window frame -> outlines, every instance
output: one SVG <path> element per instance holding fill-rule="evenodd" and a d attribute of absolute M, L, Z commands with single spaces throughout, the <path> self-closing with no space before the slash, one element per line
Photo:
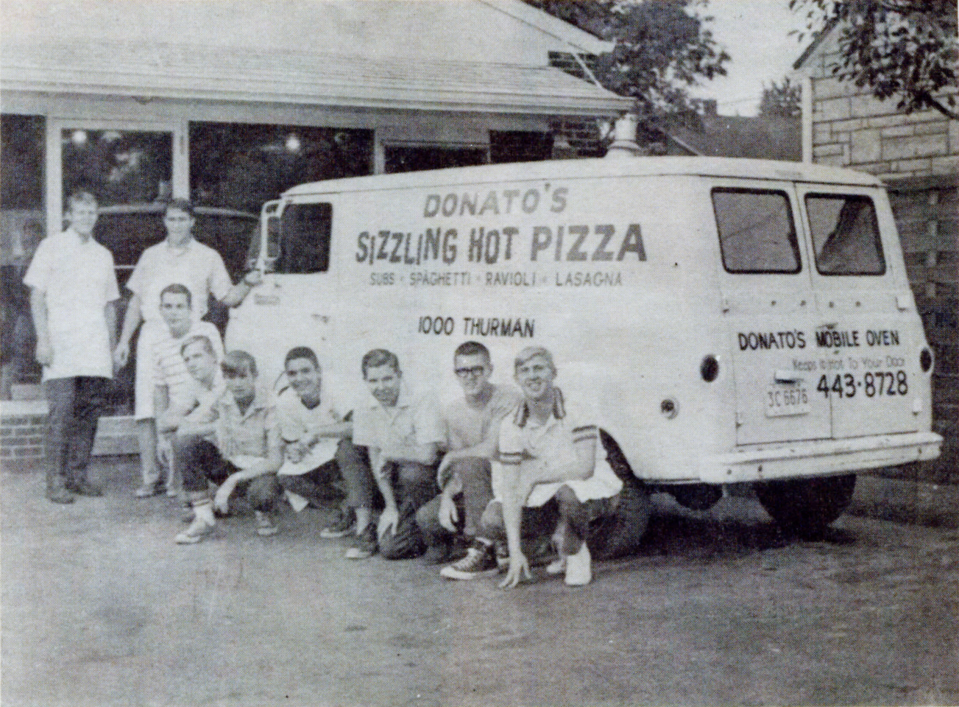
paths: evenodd
<path fill-rule="evenodd" d="M 870 195 L 852 192 L 843 192 L 807 191 L 802 194 L 802 202 L 809 234 L 813 260 L 817 274 L 823 277 L 884 277 L 888 271 L 888 264 L 882 242 L 882 235 L 879 222 L 879 215 L 875 200 Z M 809 202 L 810 198 L 856 200 L 868 202 L 871 207 L 872 219 L 874 230 L 874 243 L 881 268 L 878 272 L 851 271 L 841 272 L 833 272 L 823 271 L 820 267 L 820 255 L 817 251 L 816 231 L 814 230 Z"/>
<path fill-rule="evenodd" d="M 734 275 L 800 275 L 803 271 L 802 247 L 800 241 L 800 236 L 789 191 L 781 187 L 771 188 L 765 188 L 738 186 L 715 186 L 710 189 L 710 199 L 713 211 L 721 258 L 725 272 Z M 731 269 L 728 263 L 721 226 L 720 217 L 715 197 L 717 193 L 738 194 L 780 195 L 785 202 L 786 214 L 790 227 L 789 242 L 796 265 L 794 269 L 785 270 L 779 269 Z"/>

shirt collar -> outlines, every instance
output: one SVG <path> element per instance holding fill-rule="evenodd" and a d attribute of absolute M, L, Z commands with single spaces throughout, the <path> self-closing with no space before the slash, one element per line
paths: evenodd
<path fill-rule="evenodd" d="M 550 417 L 546 422 L 544 426 L 548 426 L 553 420 L 562 420 L 566 415 L 565 404 L 562 392 L 559 387 L 554 387 L 555 395 Z M 514 416 L 514 424 L 521 429 L 531 422 L 530 411 L 526 400 L 524 400 L 519 406 Z"/>

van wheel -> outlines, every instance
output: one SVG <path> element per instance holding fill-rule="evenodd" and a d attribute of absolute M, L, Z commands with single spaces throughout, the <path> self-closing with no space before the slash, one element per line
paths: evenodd
<path fill-rule="evenodd" d="M 838 518 L 851 502 L 857 477 L 853 474 L 839 476 L 804 479 L 780 480 L 756 483 L 756 492 L 761 505 L 785 531 L 806 539 L 814 539 L 821 536 L 826 527 Z"/>
<path fill-rule="evenodd" d="M 591 553 L 599 560 L 607 560 L 634 554 L 638 551 L 649 522 L 652 506 L 647 489 L 641 482 L 635 481 L 631 483 L 625 483 L 619 497 L 615 512 L 592 523 L 589 532 L 589 544 Z"/>
<path fill-rule="evenodd" d="M 722 498 L 722 488 L 716 485 L 698 484 L 686 484 L 668 487 L 668 491 L 679 504 L 691 510 L 698 511 L 707 511 Z"/>
<path fill-rule="evenodd" d="M 648 489 L 644 483 L 636 477 L 618 444 L 605 430 L 599 429 L 601 443 L 606 453 L 607 460 L 614 472 L 623 482 L 623 488 L 619 495 L 615 512 L 594 521 L 591 525 L 589 533 L 589 544 L 591 553 L 599 560 L 612 559 L 636 553 L 649 522 L 652 506 Z"/>

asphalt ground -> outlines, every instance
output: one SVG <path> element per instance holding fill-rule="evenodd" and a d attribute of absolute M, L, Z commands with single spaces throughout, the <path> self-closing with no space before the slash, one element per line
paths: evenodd
<path fill-rule="evenodd" d="M 537 570 L 535 581 L 507 593 L 493 579 L 449 583 L 419 561 L 344 560 L 345 541 L 318 538 L 327 512 L 282 510 L 276 537 L 258 538 L 249 512 L 223 519 L 214 537 L 196 546 L 176 546 L 172 538 L 183 526 L 177 504 L 165 498 L 136 502 L 137 466 L 133 458 L 100 460 L 91 475 L 105 483 L 107 496 L 58 507 L 44 500 L 41 472 L 4 470 L 0 476 L 0 702 L 5 706 L 198 705 L 502 705 L 959 704 L 959 537 L 947 508 L 952 488 L 901 493 L 897 519 L 877 517 L 895 495 L 882 480 L 861 480 L 853 505 L 821 542 L 797 542 L 784 537 L 751 498 L 727 497 L 707 513 L 688 513 L 660 494 L 644 545 L 636 557 L 596 565 L 593 585 L 573 589 Z"/>

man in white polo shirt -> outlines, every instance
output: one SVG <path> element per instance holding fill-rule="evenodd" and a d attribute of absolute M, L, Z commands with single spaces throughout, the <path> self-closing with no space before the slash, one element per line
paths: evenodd
<path fill-rule="evenodd" d="M 416 397 L 404 386 L 398 359 L 392 352 L 382 349 L 373 349 L 362 358 L 361 369 L 373 399 L 367 406 L 359 406 L 355 411 L 353 438 L 354 444 L 368 448 L 373 475 L 383 497 L 384 509 L 376 525 L 370 524 L 356 540 L 346 555 L 351 559 L 362 559 L 370 556 L 378 548 L 384 559 L 403 559 L 423 555 L 426 547 L 415 518 L 417 510 L 437 495 L 436 470 L 439 446 L 446 440 L 438 408 L 428 397 Z"/>
<path fill-rule="evenodd" d="M 560 519 L 555 534 L 560 558 L 546 570 L 552 574 L 564 573 L 567 585 L 584 585 L 591 581 L 591 560 L 587 540 L 591 521 L 601 514 L 614 512 L 609 503 L 623 489 L 623 483 L 603 457 L 595 420 L 567 404 L 561 390 L 553 384 L 557 372 L 551 353 L 543 347 L 528 347 L 520 352 L 514 363 L 515 378 L 526 397 L 512 417 L 506 419 L 500 427 L 498 453 L 502 468 L 502 510 L 500 515 L 495 501 L 488 507 L 483 519 L 488 537 L 496 537 L 497 520 L 502 520 L 510 554 L 507 575 L 500 587 L 511 588 L 530 575 L 528 562 L 521 549 L 520 532 L 523 508 L 539 508 L 555 498 Z"/>
<path fill-rule="evenodd" d="M 130 352 L 130 340 L 140 327 L 136 359 L 134 416 L 136 420 L 142 479 L 141 494 L 157 481 L 156 455 L 157 439 L 153 402 L 154 386 L 152 353 L 156 340 L 162 336 L 166 327 L 160 314 L 160 293 L 168 284 L 181 283 L 191 291 L 193 317 L 198 321 L 206 314 L 210 295 L 227 307 L 238 306 L 254 286 L 262 280 L 258 271 L 247 272 L 238 284 L 233 285 L 220 255 L 213 249 L 195 240 L 192 231 L 196 222 L 193 205 L 186 199 L 174 199 L 167 203 L 162 220 L 168 235 L 164 241 L 148 248 L 141 255 L 126 285 L 133 294 L 125 313 L 118 343 L 113 352 L 113 360 L 118 369 L 126 365 Z"/>
<path fill-rule="evenodd" d="M 24 277 L 24 283 L 29 286 L 32 315 L 37 336 L 36 359 L 43 367 L 43 377 L 49 409 L 48 449 L 46 487 L 47 498 L 56 503 L 73 503 L 76 495 L 101 496 L 102 490 L 87 480 L 87 469 L 101 409 L 105 403 L 113 373 L 111 351 L 116 329 L 115 303 L 119 296 L 112 254 L 93 239 L 92 233 L 98 217 L 98 203 L 91 193 L 80 191 L 70 195 L 65 216 L 69 224 L 65 232 L 42 240 Z"/>

